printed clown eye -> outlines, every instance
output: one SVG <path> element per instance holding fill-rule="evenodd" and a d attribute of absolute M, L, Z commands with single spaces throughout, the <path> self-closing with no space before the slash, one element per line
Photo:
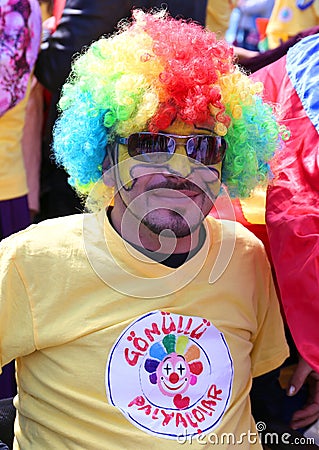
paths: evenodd
<path fill-rule="evenodd" d="M 183 377 L 185 374 L 187 369 L 186 368 L 185 363 L 181 361 L 181 362 L 178 363 L 176 368 L 175 371 L 181 376 L 179 377 Z"/>
<path fill-rule="evenodd" d="M 162 370 L 163 374 L 167 377 L 169 377 L 169 376 L 173 371 L 173 367 L 170 361 L 168 361 L 163 365 Z"/>

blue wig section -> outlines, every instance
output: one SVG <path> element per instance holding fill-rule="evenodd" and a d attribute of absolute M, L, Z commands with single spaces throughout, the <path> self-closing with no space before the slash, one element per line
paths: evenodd
<path fill-rule="evenodd" d="M 161 361 L 167 356 L 167 353 L 162 346 L 161 343 L 156 343 L 152 345 L 150 349 L 150 356 L 157 359 Z"/>
<path fill-rule="evenodd" d="M 288 51 L 286 63 L 287 71 L 289 78 L 296 91 L 307 114 L 319 134 L 319 97 L 318 93 L 319 79 L 319 38 L 318 33 L 304 38 L 300 42 L 295 45 Z"/>
<path fill-rule="evenodd" d="M 59 118 L 55 124 L 53 138 L 53 149 L 57 163 L 62 165 L 68 173 L 73 175 L 68 179 L 71 186 L 86 186 L 99 180 L 102 174 L 102 163 L 106 154 L 106 146 L 108 138 L 108 131 L 103 124 L 106 111 L 96 108 L 87 93 L 78 92 L 74 92 L 75 96 L 72 102 Z M 63 103 L 63 96 L 60 102 Z M 91 109 L 87 106 L 91 104 Z"/>

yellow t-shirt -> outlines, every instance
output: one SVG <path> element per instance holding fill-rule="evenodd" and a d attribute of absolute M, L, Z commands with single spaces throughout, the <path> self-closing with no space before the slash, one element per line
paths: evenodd
<path fill-rule="evenodd" d="M 315 0 L 313 4 L 304 10 L 299 9 L 296 5 L 296 0 L 276 0 L 267 26 L 266 33 L 268 40 L 268 45 L 270 49 L 278 47 L 281 43 L 286 41 L 291 37 L 302 31 L 315 26 L 319 24 L 319 0 Z"/>
<path fill-rule="evenodd" d="M 278 303 L 272 281 L 270 268 L 261 242 L 241 225 L 226 221 L 220 222 L 210 217 L 205 220 L 206 234 L 205 244 L 196 255 L 178 269 L 172 269 L 147 258 L 124 242 L 110 225 L 103 212 L 95 215 L 78 215 L 44 221 L 6 239 L 0 245 L 1 312 L 0 317 L 2 365 L 17 357 L 17 377 L 19 394 L 15 401 L 18 412 L 15 427 L 14 450 L 84 449 L 88 450 L 159 449 L 180 449 L 183 441 L 186 448 L 201 450 L 204 442 L 218 444 L 218 448 L 261 448 L 250 411 L 249 394 L 252 378 L 278 367 L 288 355 Z"/>
<path fill-rule="evenodd" d="M 207 4 L 206 15 L 206 27 L 211 31 L 217 33 L 218 37 L 221 38 L 225 37 L 225 34 L 229 26 L 229 22 L 232 9 L 233 9 L 237 2 L 233 0 L 224 1 L 226 0 L 219 1 L 213 0 L 208 0 Z"/>
<path fill-rule="evenodd" d="M 30 91 L 30 84 L 29 86 L 26 95 L 16 106 L 5 113 L 0 119 L 0 201 L 13 199 L 27 194 L 28 190 L 27 186 L 26 175 L 22 151 L 22 137 L 25 119 L 26 107 Z"/>

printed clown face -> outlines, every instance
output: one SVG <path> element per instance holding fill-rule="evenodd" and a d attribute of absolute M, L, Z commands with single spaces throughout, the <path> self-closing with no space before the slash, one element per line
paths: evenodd
<path fill-rule="evenodd" d="M 186 392 L 190 384 L 192 375 L 191 375 L 188 363 L 186 362 L 184 357 L 175 353 L 172 353 L 163 360 L 159 365 L 156 372 L 157 378 L 157 384 L 159 389 L 164 395 L 173 396 L 178 393 L 182 393 Z"/>
<path fill-rule="evenodd" d="M 177 409 L 183 409 L 189 406 L 192 396 L 191 387 L 195 385 L 198 381 L 198 377 L 203 373 L 203 364 L 201 358 L 200 349 L 185 336 L 176 337 L 173 333 L 163 337 L 163 341 L 153 344 L 150 350 L 150 358 L 146 359 L 144 366 L 145 371 L 149 373 L 149 383 L 154 386 L 157 386 L 160 392 L 165 398 L 169 399 Z M 188 394 L 184 396 L 181 394 Z"/>

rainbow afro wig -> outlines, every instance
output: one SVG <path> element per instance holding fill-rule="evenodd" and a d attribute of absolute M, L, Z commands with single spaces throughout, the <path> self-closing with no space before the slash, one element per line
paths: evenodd
<path fill-rule="evenodd" d="M 209 124 L 214 133 L 225 137 L 228 146 L 222 169 L 222 179 L 232 197 L 247 197 L 255 186 L 267 182 L 269 170 L 268 162 L 281 142 L 280 130 L 271 106 L 262 101 L 263 85 L 250 79 L 234 62 L 233 50 L 224 40 L 217 40 L 215 35 L 196 23 L 172 18 L 163 10 L 146 13 L 141 10 L 133 10 L 132 21 L 120 23 L 118 32 L 109 37 L 103 37 L 94 43 L 80 56 L 75 60 L 69 79 L 64 86 L 59 104 L 61 114 L 55 126 L 53 148 L 57 163 L 62 165 L 70 175 L 69 183 L 81 194 L 87 194 L 102 174 L 102 163 L 106 154 L 107 145 L 113 143 L 115 136 L 126 137 L 135 132 L 164 130 L 176 120 L 191 124 Z"/>

